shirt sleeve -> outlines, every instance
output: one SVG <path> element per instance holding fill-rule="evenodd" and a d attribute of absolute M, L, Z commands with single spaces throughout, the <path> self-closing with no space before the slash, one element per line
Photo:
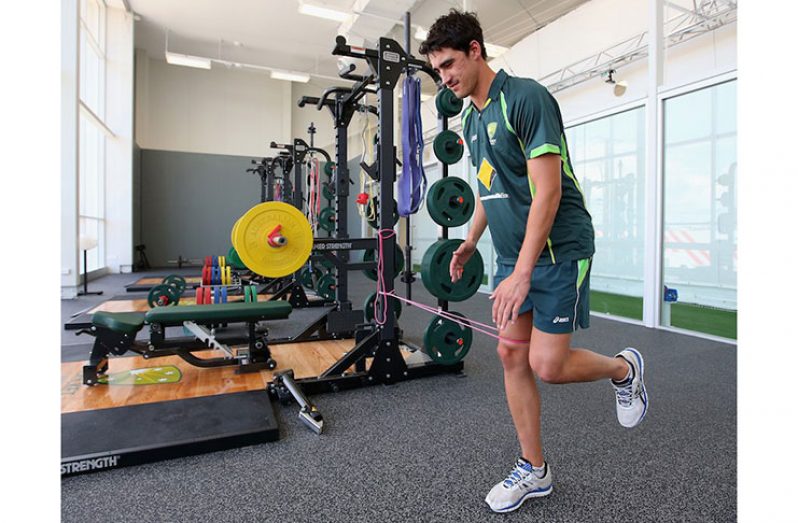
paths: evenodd
<path fill-rule="evenodd" d="M 562 125 L 559 108 L 556 101 L 544 87 L 538 84 L 525 84 L 523 92 L 510 107 L 510 120 L 524 149 L 525 157 L 529 159 L 549 153 L 560 154 L 561 148 Z"/>

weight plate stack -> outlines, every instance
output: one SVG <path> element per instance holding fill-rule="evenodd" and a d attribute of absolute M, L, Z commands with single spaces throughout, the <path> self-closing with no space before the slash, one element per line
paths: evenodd
<path fill-rule="evenodd" d="M 433 150 L 437 159 L 448 166 L 456 163 L 462 158 L 464 151 L 464 145 L 462 139 L 454 132 L 450 130 L 444 130 L 433 140 Z"/>
<path fill-rule="evenodd" d="M 462 111 L 463 105 L 463 100 L 458 98 L 450 89 L 444 88 L 436 95 L 436 99 L 435 101 L 436 107 L 440 115 L 449 118 L 456 116 Z"/>
<path fill-rule="evenodd" d="M 174 285 L 169 285 L 161 284 L 153 287 L 148 293 L 147 302 L 150 307 L 153 308 L 165 306 L 177 305 L 181 294 L 177 287 Z"/>
<path fill-rule="evenodd" d="M 423 339 L 425 352 L 436 363 L 444 365 L 452 365 L 462 360 L 468 352 L 473 340 L 473 333 L 470 327 L 464 326 L 444 317 L 435 317 L 428 326 Z M 449 313 L 467 320 L 462 314 L 455 312 Z"/>
<path fill-rule="evenodd" d="M 319 279 L 316 291 L 318 295 L 328 302 L 335 301 L 336 295 L 335 291 L 337 286 L 335 277 L 330 274 L 326 274 Z"/>
<path fill-rule="evenodd" d="M 247 268 L 239 256 L 234 247 L 231 247 L 228 252 L 227 256 L 227 260 L 230 262 L 228 266 L 234 269 L 239 270 L 246 270 Z"/>
<path fill-rule="evenodd" d="M 313 236 L 310 224 L 302 212 L 287 203 L 279 202 L 264 202 L 253 207 L 240 218 L 234 227 L 233 236 L 233 245 L 244 265 L 257 274 L 270 278 L 278 278 L 297 272 L 306 262 L 313 247 Z M 269 241 L 271 235 L 275 235 L 273 239 L 281 239 L 283 242 Z"/>
<path fill-rule="evenodd" d="M 428 190 L 426 200 L 427 208 L 431 218 L 438 224 L 447 227 L 454 227 L 462 225 L 468 221 L 474 212 L 475 204 L 474 194 L 467 182 L 457 177 L 447 177 L 433 183 Z"/>
<path fill-rule="evenodd" d="M 318 216 L 319 222 L 319 227 L 326 231 L 331 232 L 335 230 L 336 214 L 335 209 L 331 207 L 324 207 L 320 212 Z"/>
<path fill-rule="evenodd" d="M 322 271 L 315 267 L 311 269 L 306 266 L 300 271 L 299 276 L 299 280 L 302 285 L 306 288 L 310 290 L 315 289 L 315 282 L 319 281 L 322 276 Z"/>
<path fill-rule="evenodd" d="M 476 250 L 464 267 L 462 277 L 456 283 L 452 283 L 449 270 L 453 252 L 459 247 L 463 240 L 455 239 L 442 239 L 432 244 L 423 256 L 421 269 L 422 281 L 431 294 L 440 299 L 451 301 L 463 301 L 474 295 L 481 285 L 484 274 L 484 266 L 482 258 L 478 250 Z"/>

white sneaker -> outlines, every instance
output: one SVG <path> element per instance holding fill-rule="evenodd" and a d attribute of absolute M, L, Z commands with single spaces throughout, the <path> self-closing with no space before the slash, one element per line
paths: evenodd
<path fill-rule="evenodd" d="M 545 476 L 539 479 L 532 470 L 532 465 L 524 460 L 519 459 L 506 479 L 494 486 L 487 496 L 485 500 L 492 510 L 500 513 L 513 511 L 519 508 L 526 499 L 547 496 L 552 492 L 552 476 L 550 467 L 545 463 Z"/>
<path fill-rule="evenodd" d="M 617 418 L 620 424 L 625 427 L 632 428 L 639 424 L 646 415 L 648 407 L 648 399 L 643 379 L 644 371 L 644 362 L 641 354 L 635 348 L 626 348 L 617 355 L 629 363 L 633 372 L 632 382 L 624 386 L 618 386 L 611 380 L 615 389 Z"/>

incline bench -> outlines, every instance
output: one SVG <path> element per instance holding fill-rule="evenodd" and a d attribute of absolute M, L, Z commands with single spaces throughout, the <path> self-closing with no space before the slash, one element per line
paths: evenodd
<path fill-rule="evenodd" d="M 287 318 L 293 309 L 287 301 L 269 301 L 265 302 L 241 302 L 207 305 L 192 305 L 155 308 L 147 312 L 127 312 L 123 313 L 97 312 L 92 316 L 92 328 L 81 330 L 77 334 L 89 334 L 95 337 L 89 364 L 83 367 L 83 384 L 96 386 L 107 371 L 109 354 L 121 355 L 129 350 L 148 358 L 176 355 L 193 365 L 200 367 L 213 367 L 239 365 L 237 372 L 252 372 L 276 367 L 267 343 L 268 332 L 260 329 L 256 333 L 256 324 L 261 321 Z M 216 327 L 232 323 L 247 323 L 248 335 L 216 333 Z M 193 338 L 186 337 L 167 339 L 165 335 L 166 327 L 183 327 L 192 334 Z M 225 357 L 203 358 L 195 356 L 193 351 L 215 349 L 225 352 Z M 150 330 L 149 341 L 135 341 L 136 335 L 147 324 Z M 229 346 L 245 344 L 249 346 L 234 350 Z"/>

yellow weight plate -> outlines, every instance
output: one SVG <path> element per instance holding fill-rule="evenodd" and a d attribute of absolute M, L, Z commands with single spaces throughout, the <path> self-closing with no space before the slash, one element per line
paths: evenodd
<path fill-rule="evenodd" d="M 304 215 L 293 206 L 283 202 L 266 202 L 254 206 L 241 217 L 234 228 L 234 245 L 241 259 L 248 268 L 259 275 L 272 278 L 284 277 L 297 271 L 307 262 L 313 246 L 313 236 L 310 224 Z"/>
<path fill-rule="evenodd" d="M 219 262 L 220 267 L 225 267 L 226 265 L 226 261 L 225 256 L 220 256 L 219 258 L 220 260 L 220 264 Z"/>
<path fill-rule="evenodd" d="M 239 224 L 241 219 L 239 218 L 235 223 L 231 231 L 231 242 L 234 248 L 236 247 L 236 230 Z"/>
<path fill-rule="evenodd" d="M 226 285 L 232 285 L 231 268 L 229 265 L 225 267 L 226 279 L 227 282 Z"/>

